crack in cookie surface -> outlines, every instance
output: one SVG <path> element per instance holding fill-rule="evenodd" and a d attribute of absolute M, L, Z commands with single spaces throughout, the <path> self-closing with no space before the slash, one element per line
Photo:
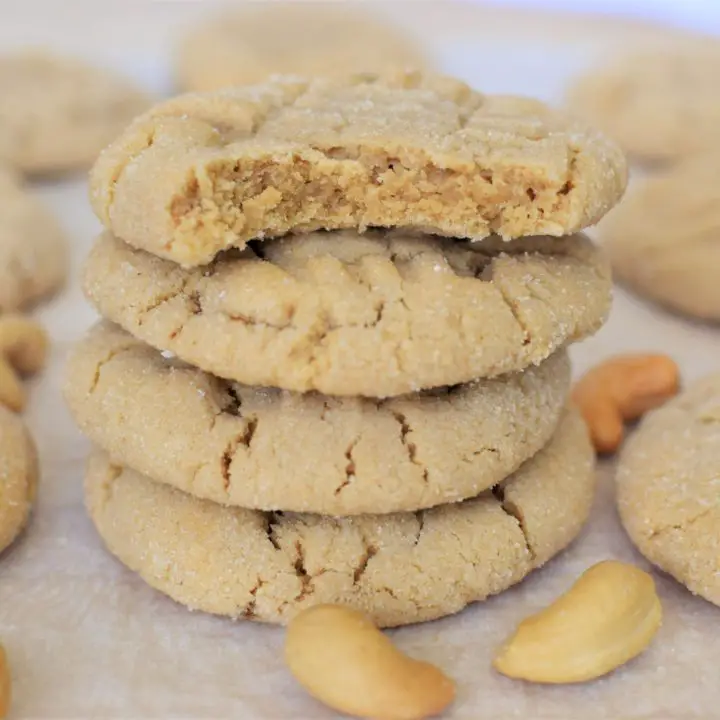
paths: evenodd
<path fill-rule="evenodd" d="M 582 421 L 575 413 L 567 414 L 549 444 L 505 482 L 529 529 L 525 537 L 516 518 L 504 511 L 490 490 L 471 500 L 416 512 L 337 518 L 291 513 L 264 513 L 197 500 L 126 469 L 110 477 L 110 461 L 101 451 L 93 454 L 88 469 L 86 488 L 89 512 L 109 549 L 153 586 L 191 607 L 221 614 L 283 624 L 305 606 L 329 602 L 345 604 L 370 614 L 383 627 L 437 618 L 461 610 L 465 605 L 506 589 L 561 550 L 576 536 L 589 512 L 593 492 L 593 452 Z M 110 481 L 115 488 L 109 501 L 103 494 L 103 486 Z"/>
<path fill-rule="evenodd" d="M 524 373 L 471 384 L 385 399 L 334 398 L 313 393 L 301 395 L 270 388 L 255 388 L 224 381 L 189 366 L 175 358 L 167 358 L 115 326 L 102 322 L 75 348 L 67 368 L 66 399 L 81 429 L 118 459 L 156 479 L 215 502 L 269 510 L 280 508 L 337 515 L 408 510 L 462 499 L 494 485 L 541 448 L 553 432 L 561 414 L 569 384 L 569 363 L 563 351 Z"/>
<path fill-rule="evenodd" d="M 540 362 L 568 342 L 582 339 L 602 326 L 610 305 L 611 278 L 599 252 L 584 238 L 528 238 L 507 244 L 493 237 L 477 244 L 389 231 L 373 231 L 362 235 L 351 231 L 340 233 L 315 233 L 264 243 L 263 260 L 253 252 L 231 253 L 207 269 L 184 270 L 105 235 L 92 250 L 85 271 L 85 292 L 101 314 L 150 344 L 218 376 L 253 385 L 281 387 L 298 392 L 317 391 L 331 395 L 385 397 L 517 371 Z"/>

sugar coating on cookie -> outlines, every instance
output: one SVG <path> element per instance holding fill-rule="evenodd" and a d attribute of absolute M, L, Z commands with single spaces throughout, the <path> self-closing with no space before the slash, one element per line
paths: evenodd
<path fill-rule="evenodd" d="M 596 132 L 538 102 L 524 98 L 482 95 L 456 79 L 417 73 L 395 73 L 384 76 L 361 75 L 341 80 L 282 78 L 260 85 L 182 96 L 160 104 L 136 120 L 99 158 L 91 174 L 91 199 L 96 214 L 115 235 L 133 245 L 189 267 L 210 262 L 219 251 L 232 247 L 243 248 L 249 239 L 281 236 L 288 232 L 380 226 L 414 228 L 443 235 L 479 239 L 496 232 L 505 239 L 535 234 L 566 235 L 596 222 L 619 200 L 625 188 L 627 172 L 624 157 L 615 145 Z"/>
<path fill-rule="evenodd" d="M 333 515 L 380 514 L 419 509 L 472 497 L 503 480 L 549 441 L 564 408 L 570 380 L 569 362 L 564 351 L 525 372 L 496 379 L 385 400 L 328 397 L 313 393 L 300 395 L 269 388 L 255 388 L 221 380 L 164 356 L 113 325 L 101 322 L 76 347 L 67 366 L 66 398 L 79 428 L 120 463 L 191 494 L 224 504 L 267 510 L 289 510 Z"/>
<path fill-rule="evenodd" d="M 568 95 L 571 108 L 615 139 L 630 155 L 646 161 L 673 161 L 717 145 L 717 128 L 720 123 L 720 99 L 717 92 L 717 76 L 720 65 L 720 42 L 696 40 L 692 43 L 646 48 L 624 54 L 578 79 Z"/>
<path fill-rule="evenodd" d="M 651 178 L 635 189 L 600 227 L 601 242 L 612 264 L 614 275 L 637 293 L 673 310 L 706 320 L 720 321 L 720 241 L 720 178 L 717 171 L 720 155 L 713 153 L 691 161 L 685 161 L 662 174 Z"/>
<path fill-rule="evenodd" d="M 640 551 L 653 563 L 676 578 L 693 592 L 720 606 L 720 375 L 716 374 L 698 381 L 666 405 L 647 416 L 622 451 L 617 472 L 617 499 L 621 519 L 630 537 Z"/>
<path fill-rule="evenodd" d="M 128 81 L 107 70 L 94 68 L 78 60 L 38 51 L 21 51 L 0 55 L 0 157 L 22 173 L 43 175 L 88 168 L 95 160 L 99 152 L 137 115 L 147 109 L 150 104 L 149 98 Z"/>
<path fill-rule="evenodd" d="M 269 513 L 226 507 L 197 499 L 113 463 L 99 450 L 91 456 L 86 477 L 86 500 L 89 513 L 109 550 L 153 587 L 193 609 L 234 617 L 285 624 L 297 611 L 314 604 L 339 603 L 367 612 L 380 627 L 425 621 L 458 612 L 466 605 L 507 589 L 567 546 L 579 533 L 589 513 L 594 489 L 594 456 L 583 421 L 573 412 L 565 417 L 551 443 L 505 482 L 475 499 L 414 513 L 334 519 L 313 514 Z"/>
<path fill-rule="evenodd" d="M 0 405 L 0 552 L 6 549 L 15 539 L 27 523 L 34 500 L 38 478 L 38 467 L 35 447 L 27 429 L 19 417 Z"/>
<path fill-rule="evenodd" d="M 49 210 L 25 188 L 12 170 L 0 167 L 0 312 L 15 310 L 27 306 L 57 290 L 64 283 L 68 265 L 66 240 L 60 226 Z"/>
<path fill-rule="evenodd" d="M 242 252 L 226 253 L 209 266 L 189 270 L 129 246 L 105 233 L 92 249 L 84 271 L 85 293 L 102 315 L 153 346 L 216 375 L 248 384 L 344 396 L 386 397 L 516 371 L 538 363 L 568 343 L 590 335 L 602 325 L 610 306 L 611 283 L 608 266 L 586 237 L 534 237 L 505 243 L 496 237 L 473 243 L 396 231 L 311 233 L 254 244 Z"/>
<path fill-rule="evenodd" d="M 176 54 L 176 78 L 181 89 L 189 91 L 210 91 L 225 87 L 259 83 L 279 74 L 330 77 L 408 67 L 420 69 L 427 63 L 422 48 L 398 28 L 391 26 L 371 12 L 336 4 L 303 2 L 275 2 L 271 4 L 256 4 L 225 12 L 193 28 L 182 41 Z"/>

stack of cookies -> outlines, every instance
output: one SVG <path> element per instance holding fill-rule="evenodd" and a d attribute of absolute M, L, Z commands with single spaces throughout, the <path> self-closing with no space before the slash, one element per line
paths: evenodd
<path fill-rule="evenodd" d="M 562 549 L 577 535 L 590 509 L 593 487 L 593 455 L 582 420 L 566 404 L 570 377 L 566 347 L 599 329 L 609 309 L 610 281 L 604 261 L 579 230 L 596 221 L 620 198 L 625 186 L 625 160 L 610 142 L 533 101 L 480 95 L 456 80 L 406 74 L 334 80 L 277 79 L 266 85 L 184 96 L 166 102 L 137 119 L 99 159 L 92 174 L 92 204 L 107 229 L 93 248 L 85 269 L 85 293 L 105 319 L 78 345 L 68 368 L 67 398 L 77 423 L 97 445 L 89 461 L 85 486 L 89 513 L 110 551 L 152 585 L 185 605 L 213 613 L 283 623 L 301 608 L 326 601 L 362 608 L 382 627 L 438 618 L 511 586 Z"/>

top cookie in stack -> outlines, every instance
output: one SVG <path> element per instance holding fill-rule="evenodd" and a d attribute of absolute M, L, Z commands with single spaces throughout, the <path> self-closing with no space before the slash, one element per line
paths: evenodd
<path fill-rule="evenodd" d="M 620 197 L 627 181 L 624 159 L 612 143 L 531 100 L 480 95 L 458 81 L 405 73 L 394 77 L 361 76 L 348 80 L 276 80 L 266 85 L 178 97 L 144 114 L 100 157 L 92 173 L 93 207 L 108 229 L 92 250 L 85 272 L 85 292 L 106 319 L 78 346 L 70 365 L 67 397 L 76 420 L 109 457 L 97 452 L 88 472 L 88 505 L 110 549 L 157 587 L 187 604 L 214 612 L 279 621 L 309 602 L 347 602 L 368 611 L 381 625 L 438 617 L 509 586 L 571 542 L 586 518 L 592 496 L 592 452 L 579 417 L 565 410 L 569 381 L 566 346 L 598 330 L 610 306 L 610 280 L 605 262 L 579 230 L 599 219 Z M 271 571 L 279 577 L 297 576 L 298 588 L 263 581 Z M 212 568 L 197 566 L 195 549 L 217 559 Z M 156 563 L 172 556 L 172 572 Z M 419 569 L 429 573 L 423 580 L 409 577 Z"/>
<path fill-rule="evenodd" d="M 222 250 L 245 247 L 248 241 L 314 230 L 363 229 L 374 226 L 412 228 L 449 237 L 480 239 L 494 232 L 505 239 L 542 234 L 557 236 L 574 233 L 598 221 L 619 200 L 626 183 L 625 161 L 619 149 L 601 136 L 529 99 L 480 95 L 459 81 L 407 72 L 396 77 L 360 76 L 345 81 L 278 80 L 265 85 L 183 96 L 160 105 L 138 119 L 101 157 L 92 174 L 92 202 L 97 215 L 111 231 L 129 244 L 188 267 L 209 263 Z"/>

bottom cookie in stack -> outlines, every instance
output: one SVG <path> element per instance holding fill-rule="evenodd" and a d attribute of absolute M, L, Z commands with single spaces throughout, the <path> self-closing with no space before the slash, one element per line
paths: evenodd
<path fill-rule="evenodd" d="M 321 515 L 269 512 L 227 507 L 196 498 L 115 463 L 100 449 L 91 454 L 86 477 L 86 497 L 89 513 L 110 551 L 151 585 L 188 607 L 227 616 L 283 623 L 304 607 L 320 603 L 341 603 L 367 612 L 379 626 L 394 626 L 429 620 L 457 612 L 468 604 L 507 589 L 568 545 L 578 534 L 589 513 L 594 490 L 594 456 L 583 421 L 573 409 L 564 414 L 550 442 L 508 478 L 473 499 L 416 512 L 336 518 Z"/>

